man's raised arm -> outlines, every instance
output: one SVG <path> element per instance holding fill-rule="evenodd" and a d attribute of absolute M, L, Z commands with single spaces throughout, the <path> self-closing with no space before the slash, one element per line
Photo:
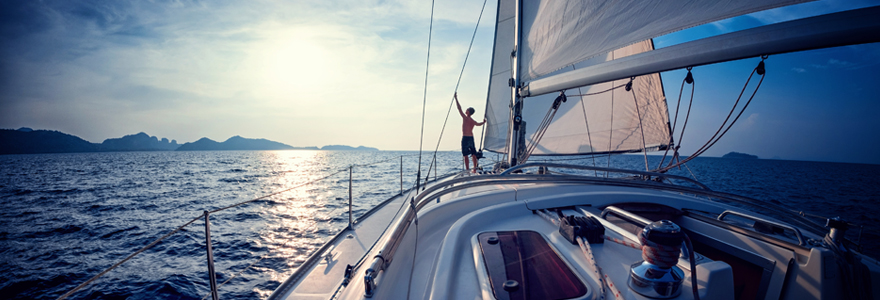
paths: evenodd
<path fill-rule="evenodd" d="M 454 95 L 455 102 L 459 113 L 460 113 L 461 117 L 465 118 L 466 116 L 462 110 L 457 98 L 457 91 Z"/>

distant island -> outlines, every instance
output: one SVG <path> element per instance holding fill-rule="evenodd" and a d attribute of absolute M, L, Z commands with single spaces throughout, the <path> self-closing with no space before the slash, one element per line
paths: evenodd
<path fill-rule="evenodd" d="M 35 130 L 24 127 L 16 130 L 8 129 L 0 129 L 0 155 L 5 154 L 67 153 L 76 152 L 146 151 L 203 151 L 226 150 L 363 150 L 378 151 L 378 149 L 364 146 L 355 147 L 338 145 L 330 145 L 319 148 L 314 146 L 308 147 L 296 147 L 265 139 L 251 139 L 238 136 L 234 136 L 223 142 L 217 142 L 207 138 L 203 138 L 191 143 L 178 144 L 176 140 L 160 139 L 143 132 L 122 137 L 106 139 L 101 143 L 92 143 L 75 136 L 57 131 L 45 130 Z"/>
<path fill-rule="evenodd" d="M 342 145 L 326 145 L 328 146 L 321 147 L 320 150 L 332 150 L 353 151 L 377 151 L 380 149 L 375 148 L 362 146 L 354 147 Z"/>
<path fill-rule="evenodd" d="M 759 159 L 759 157 L 755 155 L 753 155 L 742 153 L 735 152 L 731 152 L 721 157 L 724 158 L 743 159 Z"/>
<path fill-rule="evenodd" d="M 249 139 L 238 136 L 234 136 L 221 143 L 212 140 L 204 137 L 195 142 L 190 143 L 186 143 L 177 148 L 176 151 L 191 151 L 214 150 L 290 150 L 295 148 L 285 144 L 264 139 Z"/>

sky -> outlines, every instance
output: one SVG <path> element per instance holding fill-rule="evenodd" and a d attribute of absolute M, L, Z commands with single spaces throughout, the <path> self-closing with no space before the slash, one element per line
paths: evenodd
<path fill-rule="evenodd" d="M 62 131 L 95 143 L 139 132 L 184 143 L 206 137 L 220 142 L 237 135 L 249 138 L 264 138 L 299 147 L 341 144 L 374 147 L 384 150 L 458 150 L 461 121 L 454 108 L 446 121 L 455 88 L 483 2 L 458 0 L 437 1 L 434 11 L 427 85 L 425 93 L 427 51 L 432 1 L 58 1 L 0 1 L 0 128 L 15 129 L 22 127 Z M 754 154 L 764 158 L 880 164 L 880 125 L 879 44 L 869 44 L 771 56 L 767 61 L 768 77 L 739 123 L 704 156 L 719 156 L 732 151 Z M 696 86 L 694 110 L 681 146 L 685 155 L 698 148 L 716 131 L 759 58 L 694 68 Z M 880 1 L 837 1 L 804 3 L 703 25 L 656 38 L 655 45 L 660 48 L 694 39 L 802 17 L 867 6 L 880 5 Z M 476 107 L 478 116 L 484 112 L 494 28 L 495 1 L 488 2 L 458 90 L 463 107 Z M 672 117 L 685 70 L 661 73 Z M 423 100 L 426 104 L 423 141 L 421 123 Z"/>

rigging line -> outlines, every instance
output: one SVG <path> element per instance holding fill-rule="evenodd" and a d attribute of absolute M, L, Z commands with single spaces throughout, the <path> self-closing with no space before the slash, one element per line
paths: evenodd
<path fill-rule="evenodd" d="M 752 94 L 740 111 L 728 127 L 721 132 L 717 139 L 707 141 L 707 143 L 692 155 L 673 166 L 668 166 L 659 171 L 664 172 L 674 167 L 683 164 L 700 155 L 709 149 L 723 137 L 741 116 L 756 94 L 765 78 L 766 74 L 759 74 L 761 78 Z M 735 109 L 737 103 L 741 100 L 742 95 L 747 87 L 751 79 L 761 66 L 760 63 L 751 73 L 738 98 L 734 106 Z M 724 125 L 722 124 L 722 128 L 718 128 L 720 132 Z"/>
<path fill-rule="evenodd" d="M 536 129 L 536 131 L 532 138 L 532 142 L 526 148 L 523 156 L 522 163 L 528 160 L 528 159 L 546 132 L 561 104 L 565 101 L 566 97 L 563 90 L 560 96 L 556 98 L 541 123 Z"/>
<path fill-rule="evenodd" d="M 611 88 L 602 91 L 596 92 L 583 94 L 567 95 L 571 97 L 580 96 L 582 97 L 587 96 L 591 96 L 601 94 L 612 91 L 618 89 L 627 85 L 626 83 L 620 85 L 611 87 Z M 580 88 L 578 88 L 579 90 L 580 92 Z"/>
<path fill-rule="evenodd" d="M 700 154 L 702 154 L 718 141 L 733 125 L 736 121 L 742 114 L 756 94 L 762 83 L 765 77 L 761 74 L 761 78 L 754 91 L 752 95 L 746 103 L 738 114 L 727 128 L 713 141 L 710 138 L 711 144 L 706 145 L 697 152 Z M 751 73 L 738 98 L 737 103 L 741 100 L 742 95 L 747 87 L 752 77 L 758 69 L 757 66 Z M 724 126 L 722 123 L 722 127 Z M 718 129 L 721 130 L 721 128 Z"/>
<path fill-rule="evenodd" d="M 745 91 L 756 70 L 757 69 L 753 69 L 739 95 L 733 106 L 727 116 L 713 136 L 701 147 L 694 153 L 699 153 L 705 150 L 710 143 L 718 137 L 718 136 L 725 127 L 735 111 L 738 104 L 740 102 Z"/>
<path fill-rule="evenodd" d="M 631 85 L 634 81 L 635 77 L 631 77 L 629 84 L 629 89 L 633 97 L 638 119 L 639 119 L 639 126 L 641 133 L 642 140 L 643 146 L 642 151 L 644 155 L 645 164 L 646 168 L 646 171 L 650 171 L 647 156 L 647 152 L 644 132 L 640 110 L 635 92 L 635 88 Z"/>
<path fill-rule="evenodd" d="M 741 116 L 750 103 L 753 98 L 756 94 L 757 90 L 760 86 L 763 81 L 764 77 L 762 76 L 753 94 L 746 103 L 742 109 L 727 128 L 721 134 L 718 138 L 711 143 L 707 148 L 699 153 L 699 155 L 703 153 L 714 145 L 718 141 L 719 141 L 722 136 L 731 129 L 733 125 Z"/>
<path fill-rule="evenodd" d="M 611 121 L 609 121 L 608 130 L 608 163 L 606 166 L 607 168 L 611 168 L 611 144 L 613 143 L 614 133 L 614 93 L 611 93 L 611 114 L 609 114 L 611 117 Z M 614 51 L 611 51 L 611 60 L 615 59 L 614 55 Z M 606 170 L 605 174 L 605 178 L 608 178 L 608 173 Z M 613 80 L 612 83 L 613 85 Z"/>
<path fill-rule="evenodd" d="M 76 287 L 72 290 L 58 298 L 58 300 L 64 299 L 92 282 L 127 261 L 163 240 L 173 234 L 197 220 L 201 219 L 201 215 L 161 237 L 127 257 L 121 261 L 88 280 L 79 286 Z M 265 199 L 282 193 L 326 179 L 340 173 L 341 171 L 329 175 L 291 188 L 270 194 L 257 198 L 209 211 L 209 213 L 213 213 L 239 206 L 252 202 Z"/>
<path fill-rule="evenodd" d="M 532 138 L 532 142 L 524 149 L 525 151 L 523 155 L 521 163 L 526 162 L 532 151 L 536 146 L 538 142 L 542 137 L 548 123 L 548 119 L 555 110 L 551 107 L 545 115 L 542 121 L 536 129 L 536 131 Z"/>
<path fill-rule="evenodd" d="M 622 85 L 615 87 L 602 91 L 594 93 L 590 93 L 584 94 L 582 91 L 582 87 L 578 87 L 578 91 L 582 94 L 576 95 L 571 95 L 580 97 L 580 102 L 582 106 L 583 116 L 584 114 L 585 125 L 588 137 L 588 142 L 593 149 L 593 144 L 591 138 L 591 133 L 589 128 L 589 124 L 586 110 L 584 97 L 587 96 L 599 94 L 611 91 L 625 85 Z M 594 168 L 596 165 L 595 156 L 591 156 Z M 594 169 L 594 176 L 598 177 L 598 171 Z M 576 69 L 576 67 L 572 65 L 572 69 Z"/>
<path fill-rule="evenodd" d="M 216 289 L 218 290 L 227 283 L 233 279 L 239 276 L 245 271 L 249 269 L 267 257 L 270 253 L 265 253 L 267 254 L 262 255 L 259 259 L 242 269 L 237 273 L 233 275 L 222 283 L 218 285 Z M 286 243 L 282 245 L 282 248 L 286 248 L 288 246 L 294 241 L 293 239 L 289 239 Z M 201 300 L 204 300 L 211 296 L 211 292 L 210 292 L 204 296 Z"/>
<path fill-rule="evenodd" d="M 695 80 L 691 77 L 692 84 L 691 82 L 692 88 L 689 104 L 682 128 L 680 134 L 678 142 L 679 144 L 674 150 L 675 156 L 679 158 L 679 153 L 678 151 L 683 142 L 683 137 L 689 120 L 689 116 L 692 110 L 692 106 L 694 97 L 695 85 Z M 670 166 L 672 163 L 670 161 Z"/>
<path fill-rule="evenodd" d="M 483 6 L 477 20 L 474 31 L 472 35 L 468 49 L 456 84 L 454 92 L 457 94 L 457 91 L 460 85 L 461 80 L 463 76 L 463 73 L 467 64 L 468 60 L 477 31 L 487 2 L 487 0 L 484 0 Z M 451 112 L 451 108 L 454 101 L 455 97 L 453 97 L 447 112 L 446 118 L 441 128 L 441 132 L 434 152 L 434 159 L 436 162 L 436 155 L 438 151 L 449 116 Z M 482 138 L 481 140 L 480 146 L 482 151 Z M 431 170 L 429 167 L 428 174 Z M 483 131 L 485 128 L 483 126 Z M 485 111 L 484 114 L 485 117 Z"/>
<path fill-rule="evenodd" d="M 613 126 L 614 98 L 614 93 L 611 93 L 611 104 L 610 108 L 611 110 L 610 114 L 609 137 L 609 144 L 608 151 L 607 168 L 610 168 L 611 156 L 612 151 L 611 150 L 612 145 L 613 141 Z M 609 54 L 611 54 L 611 60 L 615 60 L 614 54 L 614 50 Z M 605 178 L 608 178 L 609 172 L 605 172 Z"/>
<path fill-rule="evenodd" d="M 614 93 L 612 93 L 611 96 L 611 105 L 610 107 L 611 111 L 609 115 L 610 115 L 609 135 L 609 142 L 607 163 L 606 167 L 610 169 L 611 157 L 612 153 L 611 149 L 613 141 L 613 123 L 614 117 L 613 119 L 614 105 Z M 608 172 L 605 173 L 605 178 L 608 178 Z"/>
<path fill-rule="evenodd" d="M 423 147 L 424 131 L 425 116 L 426 104 L 427 92 L 429 69 L 431 43 L 433 27 L 434 5 L 434 1 L 432 1 L 429 30 L 429 36 L 427 49 L 426 68 L 424 85 L 423 98 L 423 108 L 421 121 L 420 140 L 419 155 L 417 177 L 416 183 L 420 182 L 421 170 L 422 151 Z"/>
<path fill-rule="evenodd" d="M 392 160 L 396 160 L 400 158 L 401 157 L 409 157 L 418 155 L 416 154 L 411 154 L 409 155 L 398 155 L 388 159 L 384 160 L 376 161 L 368 163 L 363 164 L 349 165 L 352 167 L 364 167 L 378 164 L 387 162 Z M 348 169 L 347 167 L 343 169 L 340 171 L 344 171 Z"/>
<path fill-rule="evenodd" d="M 413 220 L 415 229 L 414 247 L 413 252 L 413 256 L 410 273 L 409 280 L 407 287 L 407 295 L 406 299 L 410 299 L 410 294 L 411 290 L 412 282 L 416 260 L 418 248 L 419 230 L 417 213 Z"/>
<path fill-rule="evenodd" d="M 687 76 L 685 79 L 686 82 L 689 78 L 691 82 L 690 83 L 692 87 L 689 104 L 682 128 L 679 136 L 678 145 L 674 149 L 674 153 L 672 158 L 667 166 L 671 166 L 677 159 L 680 163 L 680 156 L 678 151 L 683 143 L 683 136 L 687 126 L 689 120 L 689 116 L 692 110 L 692 106 L 694 97 L 695 87 L 695 81 L 691 73 L 689 67 Z M 658 165 L 658 171 L 662 166 L 663 162 L 662 160 L 660 165 Z M 679 101 L 680 103 L 681 94 L 683 90 L 683 85 L 681 92 L 680 90 Z M 676 121 L 677 123 L 678 112 L 677 110 L 676 115 Z M 685 83 L 683 81 L 682 85 Z"/>
<path fill-rule="evenodd" d="M 699 181 L 696 176 L 692 171 L 687 164 L 683 164 L 688 171 L 692 176 L 695 179 L 693 180 Z"/>
<path fill-rule="evenodd" d="M 155 240 L 151 243 L 132 254 L 95 276 L 59 297 L 58 300 L 64 299 L 68 297 L 77 291 L 88 285 L 100 277 L 124 263 L 132 258 L 148 249 L 157 244 L 161 241 L 184 228 L 194 222 L 201 219 L 201 215 L 182 225 L 168 233 L 159 238 Z"/>
<path fill-rule="evenodd" d="M 589 128 L 589 124 L 588 120 L 583 96 L 581 96 L 580 102 L 582 106 L 583 116 L 584 114 L 585 125 L 588 136 L 588 141 L 592 149 L 593 145 L 591 138 L 591 134 Z M 593 166 L 594 167 L 596 167 L 595 156 L 591 155 Z M 598 177 L 598 171 L 594 169 L 594 176 Z M 580 88 L 577 89 L 580 91 Z"/>
<path fill-rule="evenodd" d="M 532 162 L 550 162 L 567 161 L 571 161 L 584 160 L 594 158 L 595 155 L 590 154 L 589 156 L 585 155 L 583 156 L 585 157 L 571 158 L 567 158 L 561 159 L 562 158 L 551 159 L 547 159 L 535 160 Z"/>
<path fill-rule="evenodd" d="M 305 183 L 280 191 L 260 197 L 253 199 L 241 202 L 224 207 L 209 211 L 212 214 L 221 211 L 239 206 L 256 201 L 261 200 L 284 193 L 304 186 L 309 185 L 336 175 L 344 171 L 345 170 L 341 170 L 331 174 L 309 182 Z"/>
<path fill-rule="evenodd" d="M 674 116 L 672 128 L 673 131 L 677 126 L 678 116 L 681 102 L 681 98 L 683 93 L 683 88 L 685 84 L 686 80 L 687 79 L 683 79 L 681 85 L 679 94 L 677 102 L 676 110 Z M 658 169 L 662 167 L 668 154 L 670 146 L 669 148 L 668 146 L 659 164 L 658 165 Z M 671 136 L 675 133 L 670 132 L 670 136 Z M 673 147 L 675 146 L 673 142 Z"/>

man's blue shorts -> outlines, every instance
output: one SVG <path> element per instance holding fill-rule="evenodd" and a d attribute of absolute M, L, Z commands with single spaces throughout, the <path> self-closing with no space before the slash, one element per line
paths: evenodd
<path fill-rule="evenodd" d="M 462 153 L 465 157 L 469 155 L 476 155 L 477 152 L 475 148 L 475 145 L 473 136 L 463 136 L 462 139 L 461 143 Z"/>

